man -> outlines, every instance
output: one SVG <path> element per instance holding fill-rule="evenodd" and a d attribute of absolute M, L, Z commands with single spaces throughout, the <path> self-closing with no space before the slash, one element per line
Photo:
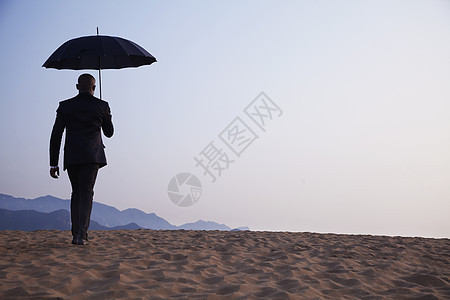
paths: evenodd
<path fill-rule="evenodd" d="M 62 134 L 66 129 L 64 152 L 64 160 L 63 169 L 67 169 L 72 188 L 71 200 L 72 244 L 84 245 L 84 240 L 88 240 L 87 232 L 89 227 L 94 191 L 94 186 L 97 175 L 99 169 L 107 164 L 101 134 L 101 129 L 106 137 L 111 137 L 114 131 L 110 109 L 108 103 L 93 96 L 95 88 L 95 78 L 89 74 L 81 74 L 76 85 L 79 92 L 77 96 L 59 103 L 56 118 L 51 135 L 50 144 L 50 176 L 57 179 L 59 175 L 59 169 L 58 165 Z"/>

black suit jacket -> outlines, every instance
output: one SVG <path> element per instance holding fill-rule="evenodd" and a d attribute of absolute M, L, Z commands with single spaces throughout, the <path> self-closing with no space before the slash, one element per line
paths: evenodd
<path fill-rule="evenodd" d="M 64 171 L 70 164 L 98 163 L 102 167 L 107 164 L 101 133 L 101 129 L 106 137 L 111 137 L 114 131 L 110 109 L 108 103 L 97 98 L 88 93 L 80 93 L 73 98 L 60 102 L 57 110 L 57 114 L 51 135 L 50 144 L 50 166 L 57 166 L 58 164 L 62 135 L 66 128 L 64 151 Z"/>

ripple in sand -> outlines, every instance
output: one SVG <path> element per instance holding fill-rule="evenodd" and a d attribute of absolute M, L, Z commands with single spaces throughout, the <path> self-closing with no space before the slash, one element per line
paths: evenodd
<path fill-rule="evenodd" d="M 208 285 L 215 285 L 220 283 L 224 281 L 224 276 L 211 276 L 213 277 L 206 278 L 202 280 L 200 281 Z"/>
<path fill-rule="evenodd" d="M 416 283 L 417 284 L 422 286 L 431 287 L 441 287 L 446 286 L 446 283 L 438 277 L 431 275 L 415 274 L 415 275 L 404 277 L 402 279 L 408 282 Z"/>
<path fill-rule="evenodd" d="M 219 295 L 228 295 L 239 291 L 240 289 L 240 285 L 232 284 L 228 284 L 216 290 L 215 293 Z"/>

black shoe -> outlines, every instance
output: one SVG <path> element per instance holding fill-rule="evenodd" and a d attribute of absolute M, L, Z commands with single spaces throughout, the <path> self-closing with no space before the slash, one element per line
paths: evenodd
<path fill-rule="evenodd" d="M 78 235 L 73 237 L 72 244 L 77 245 L 83 245 L 85 244 L 83 240 L 83 235 L 79 233 Z"/>

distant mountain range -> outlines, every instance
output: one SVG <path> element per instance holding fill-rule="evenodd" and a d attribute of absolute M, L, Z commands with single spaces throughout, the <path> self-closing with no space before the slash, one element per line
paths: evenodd
<path fill-rule="evenodd" d="M 23 231 L 44 230 L 70 230 L 71 226 L 70 215 L 69 211 L 63 209 L 48 213 L 44 213 L 31 210 L 21 210 L 13 211 L 4 209 L 0 209 L 0 230 L 19 230 Z M 97 222 L 91 219 L 90 228 L 92 230 L 109 230 L 132 229 L 140 229 L 141 227 L 134 223 L 121 226 L 111 227 L 102 226 Z"/>
<path fill-rule="evenodd" d="M 0 194 L 0 230 L 19 230 L 28 231 L 46 229 L 70 230 L 71 225 L 70 220 L 70 200 L 65 200 L 48 195 L 33 199 L 16 198 L 10 195 Z M 153 213 L 146 213 L 138 209 L 128 209 L 121 211 L 114 207 L 99 203 L 94 201 L 91 219 L 90 230 L 133 229 L 137 229 L 142 228 L 159 230 L 157 229 L 175 230 L 179 229 L 192 230 L 249 230 L 249 227 L 241 227 L 233 229 L 225 225 L 214 222 L 201 220 L 194 223 L 189 223 L 179 226 L 172 225 L 167 221 Z"/>

